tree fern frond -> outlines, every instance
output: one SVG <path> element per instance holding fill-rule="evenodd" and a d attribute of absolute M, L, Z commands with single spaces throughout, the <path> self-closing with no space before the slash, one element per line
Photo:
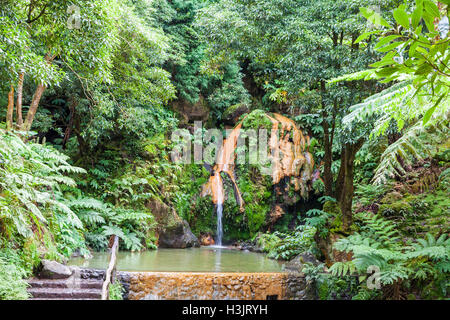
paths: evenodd
<path fill-rule="evenodd" d="M 365 70 L 359 71 L 354 73 L 348 74 L 335 78 L 332 79 L 328 81 L 328 84 L 332 84 L 345 81 L 364 80 L 375 80 L 380 78 L 375 74 L 375 69 L 367 69 Z"/>

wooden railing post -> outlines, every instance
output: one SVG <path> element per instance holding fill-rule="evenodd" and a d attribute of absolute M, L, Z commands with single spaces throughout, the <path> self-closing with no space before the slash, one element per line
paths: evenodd
<path fill-rule="evenodd" d="M 109 298 L 109 288 L 110 284 L 114 282 L 116 277 L 116 268 L 118 251 L 119 243 L 119 238 L 117 235 L 113 235 L 114 238 L 112 246 L 110 250 L 110 258 L 108 267 L 105 274 L 105 279 L 103 283 L 102 290 L 102 294 L 101 299 L 104 300 L 108 300 Z"/>

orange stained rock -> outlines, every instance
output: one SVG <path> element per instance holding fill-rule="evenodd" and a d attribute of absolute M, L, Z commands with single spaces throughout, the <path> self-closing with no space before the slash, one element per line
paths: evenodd
<path fill-rule="evenodd" d="M 309 146 L 309 137 L 305 137 L 301 131 L 296 126 L 294 121 L 277 113 L 270 114 L 264 114 L 272 123 L 271 133 L 269 140 L 269 153 L 268 157 L 271 162 L 271 170 L 272 182 L 274 185 L 279 183 L 286 177 L 290 177 L 289 181 L 294 187 L 296 191 L 299 191 L 304 198 L 309 190 L 308 182 L 312 180 L 314 161 L 312 155 L 306 150 Z M 214 204 L 223 203 L 225 197 L 223 184 L 223 180 L 220 173 L 225 172 L 231 180 L 234 190 L 235 197 L 241 211 L 244 212 L 244 203 L 238 187 L 234 173 L 236 156 L 235 151 L 244 118 L 232 131 L 228 137 L 224 140 L 222 147 L 219 151 L 216 164 L 213 168 L 213 173 L 210 177 L 209 181 L 203 186 L 202 196 L 211 195 Z"/>

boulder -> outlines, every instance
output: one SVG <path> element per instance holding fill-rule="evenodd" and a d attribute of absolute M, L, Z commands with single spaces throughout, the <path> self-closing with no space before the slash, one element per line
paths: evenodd
<path fill-rule="evenodd" d="M 42 260 L 41 263 L 41 268 L 39 274 L 38 272 L 38 277 L 40 278 L 51 279 L 64 279 L 68 278 L 72 275 L 73 271 L 69 267 L 59 263 L 55 261 L 47 260 Z"/>
<path fill-rule="evenodd" d="M 181 219 L 173 208 L 162 202 L 156 199 L 153 199 L 146 205 L 151 211 L 154 216 L 157 223 L 158 246 L 162 248 L 180 248 L 197 247 L 199 246 L 199 242 L 196 236 L 192 233 L 187 221 Z"/>
<path fill-rule="evenodd" d="M 215 243 L 214 239 L 210 233 L 206 233 L 208 234 L 201 234 L 199 240 L 201 245 L 206 246 L 214 245 Z"/>
<path fill-rule="evenodd" d="M 309 253 L 310 252 L 306 252 L 298 255 L 285 264 L 285 268 L 287 271 L 296 272 L 301 272 L 304 265 L 308 263 L 312 264 L 317 267 L 320 263 L 313 254 Z"/>
<path fill-rule="evenodd" d="M 165 228 L 164 232 L 159 234 L 159 239 L 158 243 L 160 248 L 177 248 L 200 247 L 199 242 L 197 238 L 191 231 L 187 221 L 182 220 L 182 222 Z"/>

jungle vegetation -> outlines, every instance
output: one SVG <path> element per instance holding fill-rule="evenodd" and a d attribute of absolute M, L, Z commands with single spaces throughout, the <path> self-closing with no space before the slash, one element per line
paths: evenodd
<path fill-rule="evenodd" d="M 43 258 L 64 262 L 74 254 L 88 257 L 92 251 L 106 250 L 110 235 L 119 235 L 121 250 L 141 251 L 157 249 L 156 222 L 148 201 L 157 199 L 175 210 L 188 223 L 196 236 L 216 233 L 215 211 L 210 197 L 200 197 L 200 189 L 211 173 L 200 164 L 177 164 L 170 160 L 172 130 L 179 128 L 193 129 L 193 121 L 202 120 L 205 128 L 229 129 L 247 113 L 245 125 L 252 129 L 264 126 L 258 114 L 275 111 L 292 119 L 311 140 L 310 149 L 320 174 L 306 200 L 290 188 L 281 196 L 253 165 L 237 165 L 236 175 L 245 205 L 243 214 L 232 196 L 224 203 L 224 232 L 228 242 L 251 242 L 274 259 L 290 260 L 307 251 L 323 263 L 304 266 L 303 272 L 316 284 L 319 299 L 444 299 L 449 297 L 450 252 L 449 225 L 450 154 L 449 149 L 450 63 L 449 0 L 27 0 L 0 0 L 0 299 L 27 299 L 26 281 Z M 379 269 L 381 289 L 367 288 L 368 267 Z M 275 205 L 280 205 L 282 216 L 272 220 Z"/>

